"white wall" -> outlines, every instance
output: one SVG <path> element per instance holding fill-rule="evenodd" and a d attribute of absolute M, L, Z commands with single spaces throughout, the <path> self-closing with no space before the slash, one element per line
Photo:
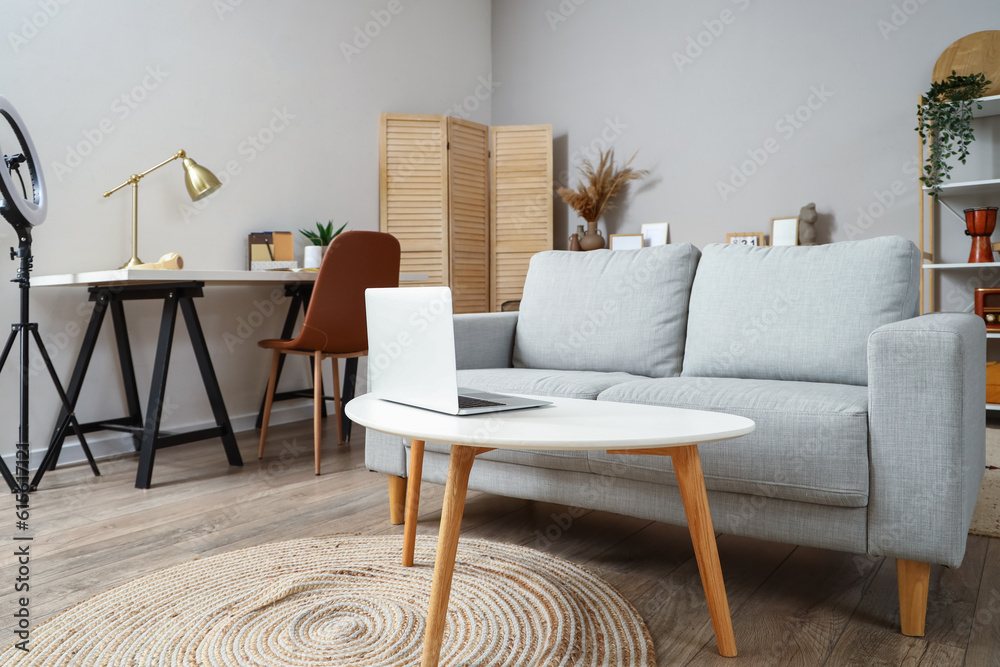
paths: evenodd
<path fill-rule="evenodd" d="M 490 123 L 489 104 L 469 98 L 490 74 L 490 6 L 487 0 L 402 0 L 245 2 L 241 0 L 128 1 L 5 0 L 0 9 L 0 93 L 10 99 L 24 118 L 43 160 L 51 200 L 48 221 L 35 233 L 35 275 L 114 268 L 129 257 L 130 199 L 128 189 L 103 200 L 100 194 L 181 149 L 223 178 L 226 186 L 196 209 L 186 198 L 180 165 L 167 165 L 140 184 L 140 257 L 149 262 L 170 251 L 181 252 L 189 268 L 243 268 L 248 231 L 309 227 L 318 220 L 350 221 L 350 229 L 378 229 L 377 124 L 379 112 L 445 113 L 467 103 L 471 120 Z M 277 308 L 245 343 L 227 345 L 223 338 L 268 299 L 270 289 L 215 288 L 197 303 L 231 417 L 255 414 L 266 379 L 268 355 L 255 346 L 256 339 L 278 334 L 285 308 Z M 32 290 L 33 311 L 64 381 L 68 378 L 82 335 L 90 310 L 83 288 L 36 288 Z M 211 418 L 185 331 L 179 326 L 171 366 L 165 427 L 204 422 Z M 78 409 L 83 419 L 121 415 L 121 388 L 108 325 Z M 129 303 L 126 309 L 133 332 L 133 349 L 143 402 L 147 394 L 159 314 L 158 303 Z M 0 453 L 10 454 L 17 437 L 16 357 L 0 378 Z M 56 395 L 40 374 L 32 385 L 32 444 L 35 451 L 45 448 L 54 418 Z M 17 288 L 0 288 L 0 309 L 16 321 Z M 14 241 L 10 228 L 0 223 L 0 246 Z M 307 385 L 304 364 L 297 376 Z M 365 29 L 375 37 L 358 38 Z"/>
<path fill-rule="evenodd" d="M 557 180 L 576 182 L 577 159 L 610 138 L 620 159 L 640 150 L 635 165 L 652 172 L 606 219 L 613 232 L 637 232 L 641 222 L 669 221 L 672 241 L 703 245 L 724 240 L 727 232 L 769 231 L 771 218 L 796 215 L 802 205 L 814 200 L 821 215 L 819 230 L 822 242 L 894 234 L 918 239 L 915 109 L 918 96 L 928 88 L 934 62 L 950 43 L 974 31 L 1000 28 L 1000 4 L 993 0 L 846 0 L 820 3 L 795 0 L 713 0 L 695 3 L 655 0 L 495 0 L 493 4 L 493 72 L 503 84 L 495 95 L 492 112 L 494 124 L 553 123 Z M 557 198 L 555 238 L 559 248 L 580 220 Z M 947 233 L 968 254 L 968 243 L 958 222 L 947 218 Z M 762 164 L 747 163 L 748 177 L 731 175 L 755 155 Z M 992 177 L 1000 177 L 1000 167 L 993 158 Z M 785 116 L 798 113 L 803 120 L 786 121 Z M 719 182 L 735 189 L 720 192 Z M 859 209 L 877 214 L 863 218 Z"/>

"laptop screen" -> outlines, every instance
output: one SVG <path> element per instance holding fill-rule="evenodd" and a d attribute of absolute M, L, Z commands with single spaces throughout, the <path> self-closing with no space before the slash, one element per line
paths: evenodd
<path fill-rule="evenodd" d="M 453 414 L 458 412 L 457 377 L 451 290 L 447 287 L 408 287 L 404 288 L 371 288 L 366 290 L 366 312 L 368 332 L 368 391 L 378 398 Z"/>

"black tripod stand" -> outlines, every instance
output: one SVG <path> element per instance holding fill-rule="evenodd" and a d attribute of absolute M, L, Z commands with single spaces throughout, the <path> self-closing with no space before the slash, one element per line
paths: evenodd
<path fill-rule="evenodd" d="M 16 458 L 16 478 L 0 458 L 0 473 L 14 494 L 28 492 L 29 424 L 29 382 L 30 376 L 29 353 L 29 333 L 34 339 L 48 372 L 94 474 L 100 474 L 66 394 L 59 380 L 38 330 L 38 324 L 29 322 L 29 301 L 30 275 L 33 259 L 31 251 L 31 232 L 29 227 L 15 226 L 19 241 L 18 250 L 10 249 L 11 259 L 20 259 L 17 277 L 11 281 L 19 284 L 20 304 L 20 320 L 11 325 L 11 330 L 0 357 L 0 372 L 3 367 L 19 335 L 20 365 L 19 371 L 20 383 L 20 416 Z"/>

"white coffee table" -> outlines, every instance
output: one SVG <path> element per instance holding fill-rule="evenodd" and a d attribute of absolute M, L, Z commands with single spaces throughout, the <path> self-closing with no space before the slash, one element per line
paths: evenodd
<path fill-rule="evenodd" d="M 371 429 L 411 439 L 412 443 L 405 516 L 403 565 L 412 566 L 425 440 L 452 443 L 439 535 L 422 660 L 423 667 L 438 665 L 470 472 L 475 456 L 497 448 L 536 450 L 601 450 L 621 454 L 671 455 L 720 654 L 731 658 L 737 652 L 697 445 L 742 436 L 755 430 L 753 420 L 723 413 L 588 400 L 544 397 L 554 404 L 543 408 L 458 417 L 387 402 L 365 395 L 351 401 L 345 408 L 351 420 Z"/>

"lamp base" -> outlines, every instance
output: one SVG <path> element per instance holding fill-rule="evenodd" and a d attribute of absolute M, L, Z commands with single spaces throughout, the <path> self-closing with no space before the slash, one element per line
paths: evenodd
<path fill-rule="evenodd" d="M 119 270 L 124 269 L 133 268 L 144 263 L 143 261 L 136 256 L 132 256 L 126 263 L 119 267 L 118 266 Z"/>

